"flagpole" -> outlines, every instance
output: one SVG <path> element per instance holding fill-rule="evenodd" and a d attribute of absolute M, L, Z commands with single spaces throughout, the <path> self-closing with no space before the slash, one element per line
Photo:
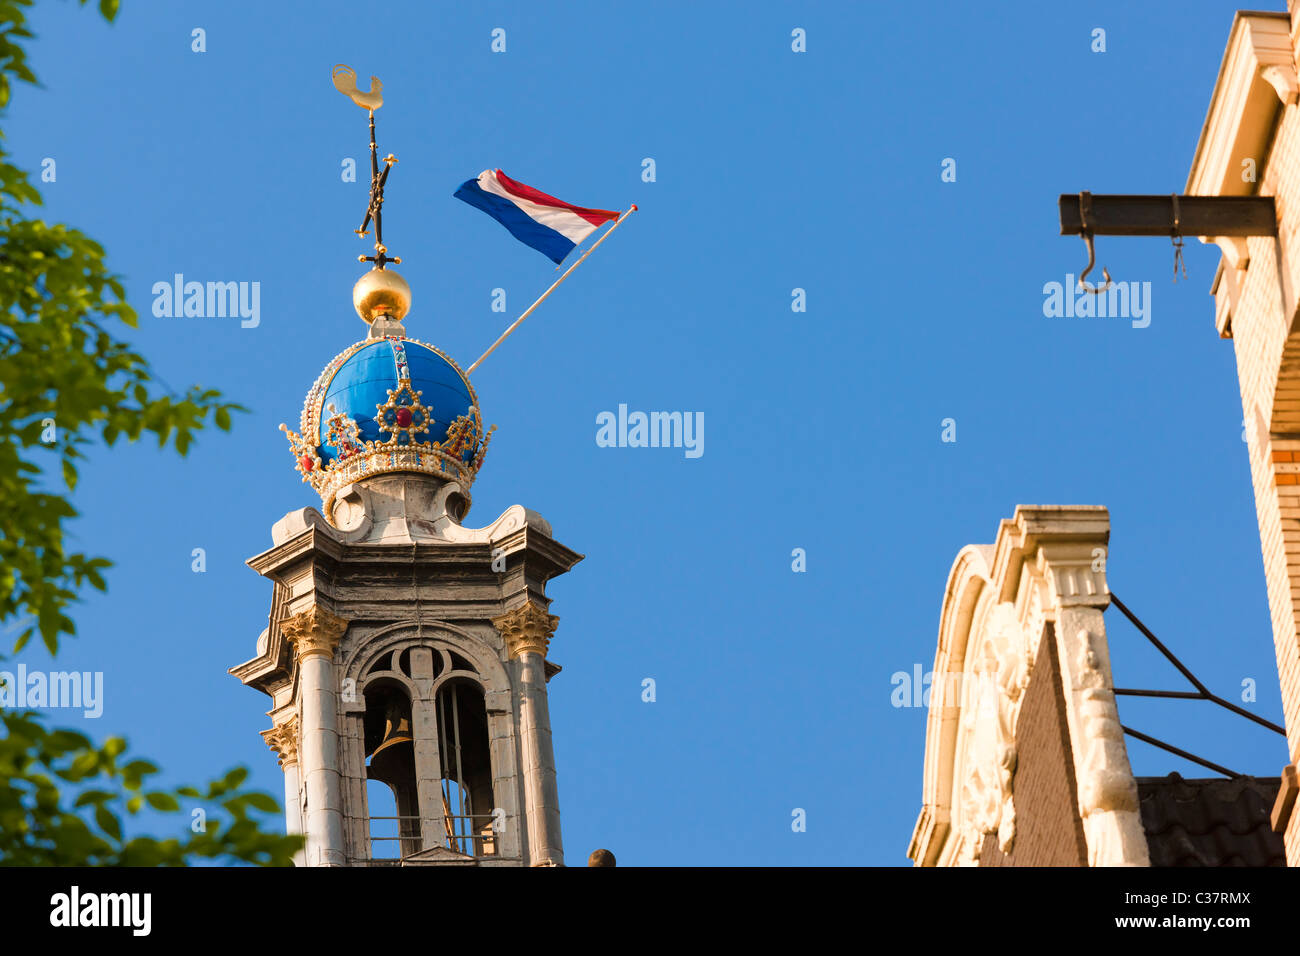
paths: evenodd
<path fill-rule="evenodd" d="M 609 229 L 571 266 L 494 342 L 490 348 L 467 369 L 466 375 L 471 374 L 549 295 L 635 211 L 639 208 L 634 203 L 628 210 L 621 214 Z"/>

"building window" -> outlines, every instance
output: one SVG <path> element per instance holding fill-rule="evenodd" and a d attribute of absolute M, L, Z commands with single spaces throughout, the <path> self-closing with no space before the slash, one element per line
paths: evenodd
<path fill-rule="evenodd" d="M 365 689 L 364 743 L 369 781 L 387 785 L 392 795 L 395 814 L 375 813 L 387 807 L 373 801 L 374 783 L 368 784 L 368 798 L 370 802 L 371 850 L 373 859 L 394 859 L 408 856 L 422 849 L 410 700 L 403 688 L 394 682 L 381 679 Z"/>
<path fill-rule="evenodd" d="M 437 692 L 436 704 L 441 760 L 441 793 L 443 808 L 443 832 L 436 837 L 444 845 L 458 852 L 473 856 L 489 856 L 499 854 L 498 835 L 493 827 L 495 821 L 487 715 L 483 690 L 476 682 L 467 678 L 452 677 Z"/>

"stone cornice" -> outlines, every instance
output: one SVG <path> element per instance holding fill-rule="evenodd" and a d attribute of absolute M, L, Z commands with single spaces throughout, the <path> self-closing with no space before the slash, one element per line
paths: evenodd
<path fill-rule="evenodd" d="M 280 632 L 289 643 L 299 662 L 313 656 L 322 656 L 330 660 L 348 626 L 348 621 L 334 614 L 319 604 L 314 604 L 309 608 L 280 622 Z"/>
<path fill-rule="evenodd" d="M 345 545 L 336 539 L 334 531 L 325 526 L 324 521 L 309 508 L 303 511 L 312 511 L 312 520 L 301 521 L 301 527 L 295 525 L 293 535 L 275 543 L 272 548 L 246 560 L 247 565 L 262 576 L 276 580 L 280 571 L 305 557 L 312 556 L 317 562 L 323 558 L 335 561 L 341 560 L 345 552 Z M 275 526 L 278 531 L 290 515 Z"/>
<path fill-rule="evenodd" d="M 1240 12 L 1235 18 L 1188 179 L 1186 193 L 1190 195 L 1250 195 L 1256 193 L 1257 183 L 1241 178 L 1241 159 L 1254 159 L 1261 175 L 1265 149 L 1271 139 L 1279 105 L 1296 103 L 1298 88 L 1288 15 L 1284 13 Z"/>
<path fill-rule="evenodd" d="M 491 621 L 505 639 L 510 658 L 517 658 L 530 651 L 545 657 L 551 637 L 559 621 L 558 617 L 547 613 L 544 609 L 531 601 L 527 600 L 524 604 Z"/>
<path fill-rule="evenodd" d="M 1041 572 L 1071 568 L 1091 572 L 1095 549 L 1106 550 L 1109 533 L 1109 514 L 1104 506 L 1022 506 L 1017 506 L 1013 518 L 1002 520 L 994 549 L 990 571 L 994 579 L 1000 582 L 1000 600 L 1016 601 L 1019 591 L 1023 563 L 1028 560 Z M 1107 593 L 1102 569 L 1100 580 L 1091 579 L 1060 580 L 1057 593 L 1065 597 L 1084 595 L 1091 599 Z M 1104 601 L 1096 600 L 1104 606 L 1108 601 L 1108 595 Z M 1059 583 L 1053 574 L 1053 585 Z"/>
<path fill-rule="evenodd" d="M 275 698 L 278 692 L 293 682 L 293 658 L 292 651 L 281 632 L 277 622 L 272 622 L 258 639 L 256 657 L 229 669 L 228 673 L 234 675 L 246 685 L 251 686 Z M 283 584 L 275 583 L 272 601 L 272 617 L 277 617 L 287 598 L 288 590 Z"/>
<path fill-rule="evenodd" d="M 277 754 L 279 764 L 282 769 L 291 764 L 296 764 L 298 760 L 298 732 L 299 722 L 297 716 L 293 714 L 284 723 L 276 724 L 273 728 L 260 732 L 268 746 Z"/>
<path fill-rule="evenodd" d="M 1235 18 L 1185 188 L 1187 195 L 1214 196 L 1257 195 L 1263 178 L 1265 161 L 1283 110 L 1300 101 L 1300 83 L 1295 64 L 1295 29 L 1287 13 L 1239 11 Z M 1237 305 L 1242 278 L 1251 261 L 1245 237 L 1200 236 L 1200 242 L 1218 244 L 1222 254 L 1213 289 L 1216 299 L 1215 326 L 1221 338 L 1230 338 L 1232 313 Z"/>

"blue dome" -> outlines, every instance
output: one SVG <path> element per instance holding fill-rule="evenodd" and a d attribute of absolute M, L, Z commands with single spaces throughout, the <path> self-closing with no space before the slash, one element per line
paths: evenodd
<path fill-rule="evenodd" d="M 314 419 L 315 432 L 303 434 L 305 439 L 317 442 L 322 466 L 336 460 L 339 450 L 328 442 L 329 405 L 349 416 L 358 425 L 360 441 L 390 441 L 394 435 L 393 429 L 382 428 L 377 416 L 381 406 L 391 405 L 382 413 L 390 424 L 404 408 L 416 427 L 423 422 L 427 408 L 428 430 L 418 430 L 415 442 L 441 442 L 446 438 L 449 425 L 458 418 L 469 414 L 476 401 L 469 383 L 454 364 L 433 347 L 408 339 L 392 337 L 360 344 L 344 354 L 331 376 L 329 368 L 314 390 L 308 415 Z M 411 444 L 411 434 L 398 429 L 396 445 Z M 474 450 L 466 448 L 464 460 L 471 458 Z"/>

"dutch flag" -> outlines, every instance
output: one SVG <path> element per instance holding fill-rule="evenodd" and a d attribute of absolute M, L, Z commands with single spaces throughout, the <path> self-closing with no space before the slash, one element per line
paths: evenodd
<path fill-rule="evenodd" d="M 511 179 L 499 169 L 482 171 L 476 179 L 468 180 L 454 193 L 455 197 L 487 213 L 508 229 L 515 238 L 539 251 L 558 264 L 580 243 L 603 224 L 620 219 L 620 212 L 574 206 Z"/>

